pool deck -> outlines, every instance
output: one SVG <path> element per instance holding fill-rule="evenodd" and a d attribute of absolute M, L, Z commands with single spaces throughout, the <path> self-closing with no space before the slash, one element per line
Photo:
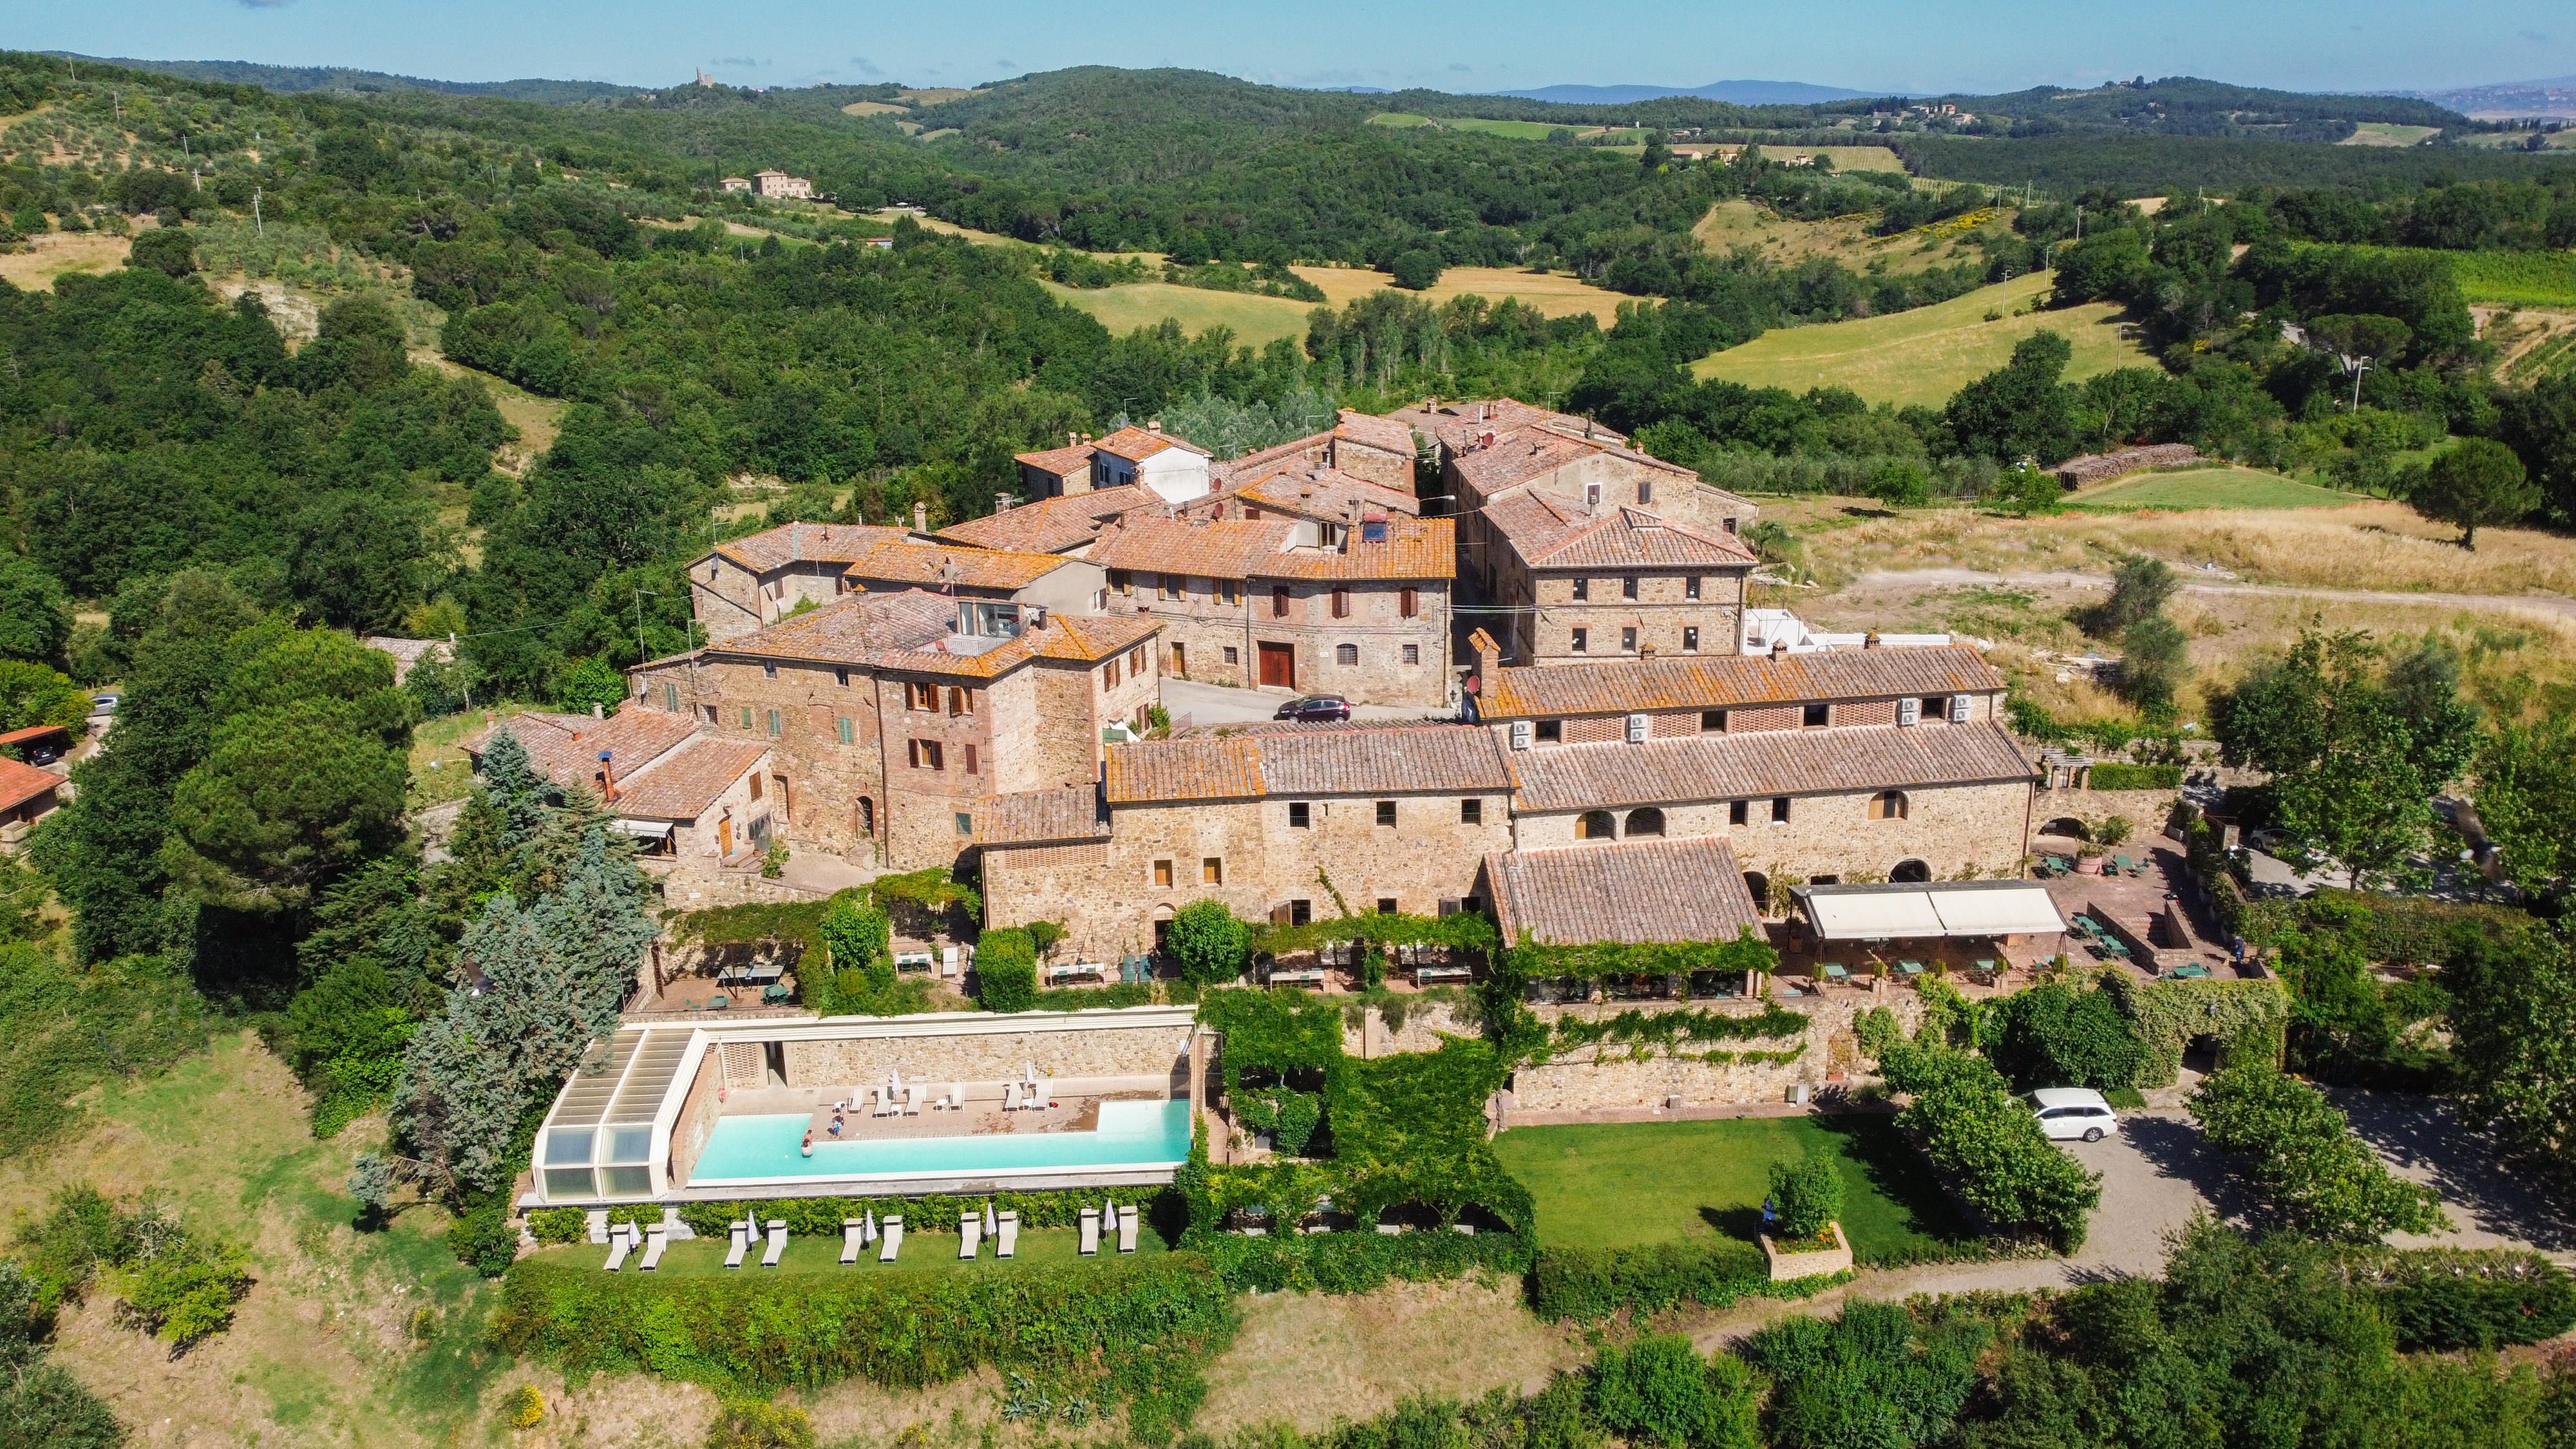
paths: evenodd
<path fill-rule="evenodd" d="M 1186 1099 L 1165 1091 L 1128 1088 L 1054 1093 L 1051 1103 L 1030 1109 L 1003 1111 L 997 1087 L 978 1083 L 990 1096 L 969 1095 L 962 1109 L 933 1109 L 926 1083 L 923 1110 L 877 1117 L 866 1104 L 841 1113 L 842 1133 L 830 1133 L 834 1102 L 861 1097 L 860 1088 L 771 1087 L 732 1092 L 717 1120 L 806 1115 L 816 1145 L 950 1138 L 1092 1133 L 1100 1130 L 1101 1104 L 1112 1101 L 1163 1102 Z M 1174 1168 L 1119 1164 L 1006 1171 L 980 1170 L 933 1178 L 914 1173 L 810 1178 L 808 1190 L 824 1195 L 863 1196 L 1157 1185 L 1170 1182 Z M 782 1187 L 727 1178 L 681 1185 L 664 1201 L 717 1200 L 780 1195 Z"/>

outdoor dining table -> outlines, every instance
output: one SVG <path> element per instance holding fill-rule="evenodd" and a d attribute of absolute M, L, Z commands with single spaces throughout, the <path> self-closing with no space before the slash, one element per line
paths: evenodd
<path fill-rule="evenodd" d="M 774 963 L 756 963 L 748 966 L 727 967 L 718 971 L 716 979 L 719 985 L 752 985 L 765 986 L 779 982 L 785 973 L 784 968 Z"/>

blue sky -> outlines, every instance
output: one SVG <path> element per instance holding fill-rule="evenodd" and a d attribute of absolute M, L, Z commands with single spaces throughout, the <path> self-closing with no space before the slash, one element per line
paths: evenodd
<path fill-rule="evenodd" d="M 2553 77 L 2576 72 L 2576 7 L 2530 0 L 2166 0 L 2153 4 L 1840 0 L 1830 4 L 1699 0 L 1627 0 L 1619 5 L 1509 0 L 1313 0 L 1191 4 L 1154 0 L 1091 7 L 1052 0 L 766 0 L 714 5 L 700 0 L 0 0 L 0 45 L 109 55 L 340 65 L 468 81 L 543 76 L 653 85 L 686 79 L 699 66 L 732 83 L 771 85 L 899 80 L 915 84 L 966 84 L 1081 63 L 1196 66 L 1275 84 L 1410 86 L 1485 92 L 1558 83 L 1694 85 L 1723 78 L 1789 79 L 1870 89 L 1991 91 L 2181 73 L 2295 89 L 2410 89 Z"/>

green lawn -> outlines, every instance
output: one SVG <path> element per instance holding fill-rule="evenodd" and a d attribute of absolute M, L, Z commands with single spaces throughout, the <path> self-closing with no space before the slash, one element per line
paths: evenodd
<path fill-rule="evenodd" d="M 2343 507 L 2368 500 L 2359 496 L 2280 475 L 2239 467 L 2217 467 L 2136 475 L 2071 495 L 2069 507 L 2086 511 L 2189 510 L 2216 508 L 2247 509 L 2299 509 Z"/>
<path fill-rule="evenodd" d="M 757 1243 L 741 1269 L 727 1271 L 722 1264 L 727 1246 L 721 1237 L 674 1241 L 654 1274 L 681 1277 L 737 1271 L 749 1274 L 765 1272 L 819 1273 L 834 1272 L 904 1273 L 1011 1272 L 1027 1264 L 1054 1267 L 1083 1263 L 1076 1229 L 1032 1229 L 1021 1232 L 1013 1260 L 996 1260 L 989 1239 L 972 1262 L 958 1258 L 958 1237 L 950 1232 L 907 1233 L 896 1265 L 878 1264 L 876 1244 L 863 1249 L 861 1263 L 845 1267 L 839 1263 L 839 1237 L 791 1236 L 779 1268 L 761 1269 Z M 597 1268 L 605 1264 L 608 1248 L 584 1242 L 541 1250 L 539 1257 Z M 1148 1229 L 1140 1231 L 1139 1256 L 1167 1251 L 1159 1235 Z M 1106 1249 L 1093 1261 L 1108 1262 L 1117 1258 L 1114 1233 L 1108 1233 Z M 639 1272 L 640 1250 L 620 1272 Z"/>
<path fill-rule="evenodd" d="M 1097 317 L 1112 333 L 1121 335 L 1141 327 L 1154 327 L 1167 317 L 1178 321 L 1185 332 L 1193 337 L 1222 324 L 1234 332 L 1236 344 L 1259 349 L 1275 338 L 1303 339 L 1312 304 L 1289 299 L 1152 282 L 1093 289 L 1076 289 L 1042 282 L 1054 296 Z"/>
<path fill-rule="evenodd" d="M 1752 1242 L 1767 1191 L 1769 1163 L 1821 1153 L 1833 1156 L 1842 1170 L 1848 1195 L 1842 1223 L 1861 1262 L 1948 1256 L 1970 1237 L 1890 1118 L 1870 1114 L 1601 1125 L 1512 1128 L 1494 1143 L 1505 1167 L 1530 1188 L 1536 1200 L 1540 1242 L 1551 1247 L 1625 1247 L 1715 1233 Z"/>
<path fill-rule="evenodd" d="M 2150 366 L 2153 358 L 2137 343 L 2119 337 L 2119 307 L 2098 303 L 2053 310 L 2029 310 L 2051 290 L 2053 273 L 2042 272 L 1991 285 L 1931 307 L 1841 322 L 1775 329 L 1743 345 L 1702 358 L 1692 367 L 1696 376 L 1799 391 L 1830 385 L 1846 386 L 1870 403 L 1942 405 L 1963 385 L 2007 363 L 2016 343 L 2042 329 L 2066 335 L 2074 349 L 2066 379 L 2073 381 L 2125 366 Z"/>

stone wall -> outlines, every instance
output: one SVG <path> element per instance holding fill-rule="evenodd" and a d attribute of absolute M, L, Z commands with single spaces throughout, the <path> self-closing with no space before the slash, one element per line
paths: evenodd
<path fill-rule="evenodd" d="M 755 868 L 719 869 L 710 861 L 686 858 L 642 857 L 637 863 L 656 883 L 668 907 L 684 910 L 697 910 L 738 904 L 803 902 L 814 899 L 814 894 L 781 881 L 762 878 Z"/>
<path fill-rule="evenodd" d="M 1353 580 L 1336 584 L 1277 584 L 1263 580 L 1218 580 L 1119 570 L 1111 591 L 1111 611 L 1149 615 L 1164 622 L 1163 663 L 1193 681 L 1257 688 L 1262 644 L 1288 645 L 1294 661 L 1294 687 L 1301 692 L 1335 692 L 1359 703 L 1437 707 L 1447 703 L 1450 678 L 1450 589 L 1448 580 Z M 1346 614 L 1337 618 L 1331 613 L 1334 589 L 1344 590 Z M 1409 588 L 1415 595 L 1415 614 L 1403 615 L 1401 594 Z M 1287 587 L 1286 614 L 1276 613 L 1274 588 Z M 1346 644 L 1354 650 L 1354 663 L 1341 664 L 1339 650 Z M 1168 598 L 1158 582 L 1168 580 L 1177 592 Z"/>
<path fill-rule="evenodd" d="M 1809 1019 L 1801 1037 L 1696 1044 L 1683 1049 L 1685 1054 L 1805 1049 L 1795 1061 L 1746 1064 L 1689 1060 L 1656 1047 L 1652 1059 L 1637 1062 L 1627 1044 L 1611 1043 L 1572 1049 L 1544 1064 L 1519 1068 L 1512 1079 L 1509 1115 L 1640 1117 L 1671 1109 L 1785 1102 L 1795 1084 L 1817 1089 L 1839 1074 L 1855 1080 L 1861 1075 L 1853 1024 L 1860 1010 L 1883 1004 L 1895 1012 L 1903 1029 L 1911 1032 L 1922 1017 L 1921 997 L 1909 990 L 1785 1000 L 1778 1004 Z M 1629 1010 L 1708 1009 L 1749 1016 L 1763 1010 L 1760 1002 L 1630 1003 L 1535 1006 L 1541 1020 L 1596 1019 Z"/>
<path fill-rule="evenodd" d="M 797 1088 L 831 1088 L 879 1084 L 895 1071 L 906 1081 L 942 1087 L 951 1082 L 988 1083 L 1020 1078 L 1032 1062 L 1039 1074 L 1065 1082 L 1118 1078 L 1135 1090 L 1150 1084 L 1168 1086 L 1189 1045 L 1191 1028 L 1185 1026 L 979 1032 L 972 1034 L 786 1042 L 786 1085 Z"/>
<path fill-rule="evenodd" d="M 2176 790 L 2096 791 L 2083 789 L 2057 789 L 2036 792 L 2032 813 L 2034 834 L 2050 821 L 2070 817 L 2084 822 L 2088 831 L 2114 815 L 2129 820 L 2132 832 L 2126 847 L 2145 847 L 2149 838 L 2161 835 L 2179 796 Z"/>
<path fill-rule="evenodd" d="M 1623 594 L 1624 574 L 1604 572 L 1528 574 L 1513 557 L 1501 565 L 1497 604 L 1541 606 L 1537 615 L 1514 615 L 1515 655 L 1521 662 L 1636 657 L 1650 651 L 1657 656 L 1732 655 L 1740 650 L 1746 570 L 1684 572 L 1635 570 L 1639 595 L 1632 600 Z M 1687 598 L 1689 582 L 1699 580 L 1700 598 Z M 1635 648 L 1629 647 L 1624 633 L 1636 630 Z M 1583 630 L 1582 648 L 1576 649 L 1576 630 Z M 1573 597 L 1579 580 L 1587 597 Z"/>
<path fill-rule="evenodd" d="M 718 1051 L 710 1047 L 702 1056 L 699 1067 L 672 1128 L 671 1156 L 667 1165 L 669 1183 L 685 1184 L 720 1114 L 723 1072 Z"/>
<path fill-rule="evenodd" d="M 1745 825 L 1732 824 L 1731 802 L 1676 803 L 1662 806 L 1666 837 L 1715 836 L 1726 838 L 1743 870 L 1810 881 L 1819 875 L 1888 877 L 1901 861 L 1922 860 L 1935 879 L 1952 880 L 2019 872 L 2032 789 L 2027 784 L 2009 783 L 1907 789 L 1907 815 L 1901 819 L 1868 819 L 1869 792 L 1793 796 L 1787 823 L 1772 823 L 1770 798 L 1748 800 Z M 1519 815 L 1514 823 L 1517 848 L 1537 849 L 1577 845 L 1578 812 Z M 1624 835 L 1632 809 L 1612 811 Z"/>
<path fill-rule="evenodd" d="M 879 745 L 881 704 L 877 682 L 865 668 L 782 661 L 771 663 L 717 657 L 668 665 L 637 675 L 645 699 L 665 704 L 675 692 L 684 708 L 722 737 L 756 741 L 769 747 L 767 800 L 774 829 L 795 847 L 863 855 L 873 844 L 865 827 L 871 820 L 881 833 L 886 792 Z M 783 775 L 787 786 L 783 810 L 776 797 L 776 780 Z M 849 743 L 840 739 L 846 721 Z"/>

